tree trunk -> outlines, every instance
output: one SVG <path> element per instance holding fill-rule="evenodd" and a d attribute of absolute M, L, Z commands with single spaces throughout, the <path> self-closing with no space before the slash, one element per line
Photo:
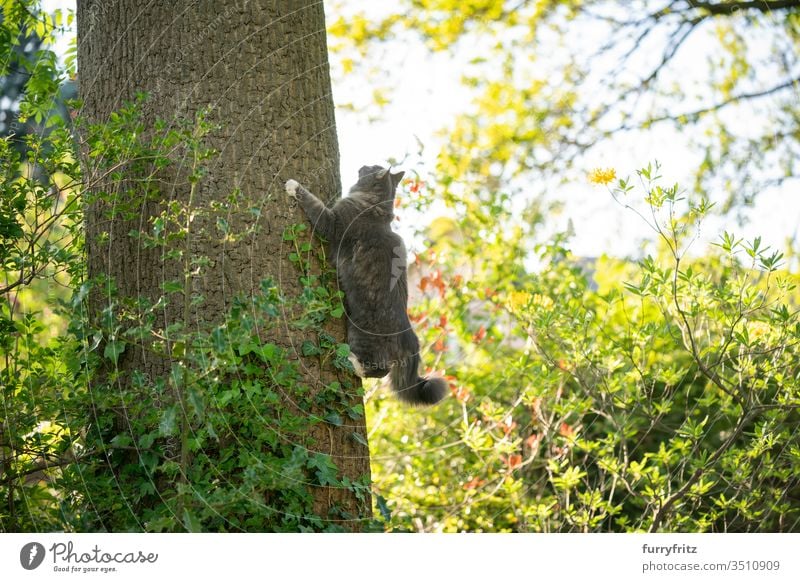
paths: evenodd
<path fill-rule="evenodd" d="M 173 169 L 159 172 L 159 198 L 144 202 L 136 218 L 104 215 L 104 202 L 92 201 L 87 209 L 86 230 L 90 278 L 105 274 L 114 281 L 120 304 L 143 298 L 152 302 L 162 295 L 163 282 L 184 280 L 186 262 L 164 260 L 166 248 L 149 248 L 129 231 L 147 231 L 153 218 L 172 200 L 203 208 L 191 223 L 191 237 L 175 245 L 186 244 L 192 257 L 205 257 L 205 266 L 191 271 L 187 278 L 193 297 L 203 297 L 202 302 L 191 306 L 174 300 L 158 312 L 157 331 L 182 322 L 192 329 L 221 323 L 236 296 L 257 294 L 261 280 L 270 276 L 288 300 L 302 296 L 303 286 L 297 259 L 288 260 L 295 243 L 284 240 L 286 229 L 305 220 L 282 189 L 287 178 L 294 178 L 330 199 L 340 195 L 339 160 L 328 64 L 323 4 L 314 0 L 259 0 L 160 2 L 77 0 L 79 84 L 85 119 L 103 123 L 113 111 L 142 91 L 150 95 L 144 106 L 144 125 L 153 133 L 155 120 L 191 119 L 210 104 L 210 121 L 217 125 L 206 140 L 217 152 L 194 194 L 190 193 L 188 161 L 177 159 Z M 305 327 L 299 332 L 290 320 L 301 314 L 296 307 L 283 315 L 284 321 L 262 341 L 282 346 L 296 360 L 314 405 L 303 412 L 308 420 L 306 435 L 293 444 L 306 451 L 311 460 L 319 453 L 330 456 L 337 468 L 335 484 L 330 477 L 316 478 L 313 462 L 303 467 L 317 520 L 312 527 L 322 529 L 337 523 L 346 529 L 359 529 L 361 520 L 370 516 L 369 463 L 363 414 L 327 417 L 320 398 L 312 397 L 336 380 L 351 388 L 346 398 L 356 412 L 363 405 L 359 382 L 313 350 L 301 350 L 304 340 L 319 344 L 319 333 Z M 159 355 L 133 344 L 120 355 L 114 382 L 130 391 L 133 371 L 151 380 L 169 381 L 174 358 Z M 344 321 L 334 318 L 323 325 L 336 342 L 345 342 Z M 186 457 L 173 451 L 174 460 L 181 465 L 180 483 L 193 488 Z M 104 441 L 131 430 L 134 423 L 123 422 L 104 435 Z M 163 478 L 155 479 L 159 497 L 175 483 Z M 94 298 L 90 303 L 96 321 L 107 302 Z M 118 181 L 106 180 L 106 190 L 125 190 Z M 123 464 L 142 462 L 138 448 Z M 293 407 L 295 394 L 283 394 L 285 408 Z M 218 237 L 220 220 L 232 236 Z M 175 435 L 163 448 L 182 446 Z M 246 435 L 232 435 L 247 449 Z M 124 468 L 111 463 L 115 479 Z M 269 492 L 262 492 L 266 505 L 273 502 Z M 132 513 L 154 509 L 133 505 Z M 253 399 L 253 414 L 260 414 L 257 399 Z M 312 260 L 311 269 L 319 273 L 319 263 Z M 185 416 L 185 396 L 178 395 Z M 238 190 L 236 204 L 228 197 Z M 293 509 L 275 506 L 277 513 Z M 235 236 L 254 228 L 247 237 Z M 166 408 L 169 397 L 157 404 Z M 175 354 L 174 344 L 165 353 Z"/>

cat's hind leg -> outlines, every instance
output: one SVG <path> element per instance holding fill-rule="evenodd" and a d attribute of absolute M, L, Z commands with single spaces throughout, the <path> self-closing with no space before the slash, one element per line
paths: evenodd
<path fill-rule="evenodd" d="M 348 356 L 348 359 L 351 363 L 355 371 L 355 374 L 362 379 L 367 377 L 366 372 L 355 354 L 351 352 Z"/>
<path fill-rule="evenodd" d="M 353 365 L 356 374 L 361 378 L 383 378 L 389 373 L 390 367 L 388 362 L 382 361 L 373 355 L 367 355 L 366 357 L 362 351 L 359 355 L 352 351 L 348 358 Z"/>
<path fill-rule="evenodd" d="M 359 332 L 349 321 L 348 330 L 348 341 L 351 352 L 348 358 L 352 363 L 357 375 L 362 378 L 381 378 L 386 376 L 390 372 L 391 363 L 379 344 L 378 338 Z"/>

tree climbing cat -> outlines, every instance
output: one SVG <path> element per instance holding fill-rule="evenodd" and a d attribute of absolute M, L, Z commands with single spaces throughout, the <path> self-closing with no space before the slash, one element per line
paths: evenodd
<path fill-rule="evenodd" d="M 294 180 L 286 181 L 286 192 L 298 201 L 317 233 L 327 240 L 345 298 L 351 361 L 358 376 L 380 378 L 389 374 L 392 388 L 400 399 L 408 403 L 424 405 L 436 403 L 446 395 L 447 383 L 442 377 L 419 377 L 419 342 L 407 316 L 407 298 L 406 250 L 402 238 L 391 230 L 395 192 L 404 172 L 391 173 L 389 169 L 378 166 L 364 166 L 359 171 L 359 178 L 346 197 L 340 199 L 329 209 L 313 194 Z"/>

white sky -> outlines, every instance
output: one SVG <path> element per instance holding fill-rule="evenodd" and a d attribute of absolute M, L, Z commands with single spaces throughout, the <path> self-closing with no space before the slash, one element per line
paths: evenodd
<path fill-rule="evenodd" d="M 341 156 L 342 181 L 346 191 L 361 165 L 385 162 L 390 159 L 401 160 L 407 155 L 412 155 L 402 169 L 425 172 L 434 167 L 435 155 L 441 144 L 440 129 L 450 123 L 454 114 L 468 108 L 470 94 L 459 84 L 464 61 L 444 53 L 431 54 L 417 42 L 394 42 L 381 52 L 381 70 L 391 69 L 391 103 L 385 107 L 379 119 L 370 121 L 364 114 L 337 107 L 337 125 Z M 605 189 L 591 186 L 582 180 L 565 186 L 552 186 L 550 196 L 565 203 L 564 212 L 550 219 L 550 227 L 562 230 L 570 220 L 576 233 L 571 243 L 572 251 L 579 256 L 596 256 L 603 253 L 619 256 L 638 255 L 639 240 L 651 238 L 651 232 L 639 217 L 615 204 Z M 662 164 L 667 183 L 678 181 L 688 184 L 689 169 L 698 163 L 684 146 L 685 138 L 669 130 L 659 129 L 637 139 L 623 138 L 595 149 L 587 161 L 587 167 L 615 167 L 620 176 L 631 175 L 638 168 L 657 158 Z M 755 208 L 748 211 L 749 224 L 741 228 L 731 219 L 715 219 L 706 221 L 701 239 L 714 240 L 726 229 L 747 237 L 762 235 L 766 244 L 782 249 L 787 238 L 796 236 L 800 217 L 800 198 L 788 185 L 763 192 L 758 198 Z M 387 86 L 386 74 L 376 72 L 374 79 L 352 74 L 333 86 L 336 104 L 363 103 L 371 96 L 374 86 Z M 370 2 L 366 0 L 337 0 L 327 5 L 329 22 L 343 10 L 348 13 L 359 10 L 384 13 L 392 8 L 391 3 Z M 410 241 L 411 225 L 430 220 L 434 216 L 409 216 L 407 209 L 397 228 Z M 74 0 L 44 0 L 45 9 L 74 9 Z M 685 72 L 688 78 L 699 47 L 688 51 Z M 419 142 L 426 148 L 421 158 L 414 156 L 419 149 Z M 58 44 L 59 51 L 67 47 L 67 38 Z M 695 251 L 702 251 L 703 244 L 696 244 Z"/>

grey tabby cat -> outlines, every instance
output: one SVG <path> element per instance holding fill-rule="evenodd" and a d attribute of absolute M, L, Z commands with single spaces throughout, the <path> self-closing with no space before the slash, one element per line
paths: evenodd
<path fill-rule="evenodd" d="M 389 374 L 392 388 L 401 400 L 411 404 L 424 405 L 434 404 L 445 396 L 448 383 L 441 377 L 419 377 L 419 342 L 407 316 L 407 298 L 406 250 L 402 238 L 391 230 L 395 192 L 404 172 L 391 173 L 389 169 L 378 166 L 364 166 L 359 171 L 359 178 L 347 197 L 339 199 L 330 209 L 296 180 L 288 180 L 285 187 L 288 194 L 299 202 L 317 234 L 327 240 L 345 298 L 351 361 L 359 377 L 381 378 Z"/>

